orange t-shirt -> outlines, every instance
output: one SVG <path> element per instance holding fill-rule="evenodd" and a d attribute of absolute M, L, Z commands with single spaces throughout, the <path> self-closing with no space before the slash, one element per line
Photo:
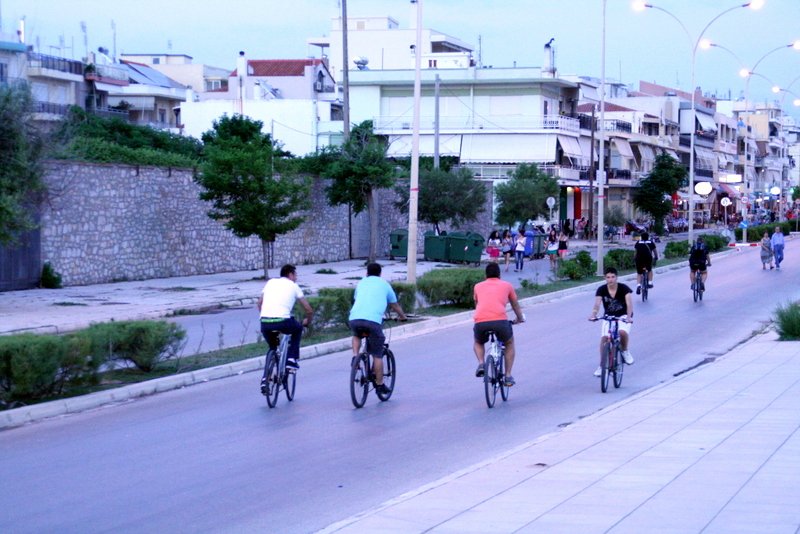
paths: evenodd
<path fill-rule="evenodd" d="M 479 283 L 474 286 L 474 297 L 477 303 L 474 315 L 474 323 L 502 320 L 508 320 L 506 307 L 512 297 L 516 300 L 516 294 L 512 284 L 497 278 L 489 278 L 484 281 Z"/>

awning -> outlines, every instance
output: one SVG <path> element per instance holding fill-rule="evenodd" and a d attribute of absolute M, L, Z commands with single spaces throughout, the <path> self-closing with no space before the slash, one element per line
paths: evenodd
<path fill-rule="evenodd" d="M 637 144 L 638 150 L 643 161 L 649 161 L 651 162 L 655 160 L 655 154 L 653 148 L 647 145 Z"/>
<path fill-rule="evenodd" d="M 105 92 L 113 94 L 123 94 L 122 86 L 116 85 L 100 82 L 94 82 L 94 84 L 96 91 Z"/>
<path fill-rule="evenodd" d="M 544 163 L 555 162 L 557 135 L 537 134 L 467 134 L 462 137 L 461 163 L 512 163 L 529 162 Z"/>
<path fill-rule="evenodd" d="M 757 150 L 757 154 L 759 157 L 763 157 L 769 154 L 768 146 L 768 142 L 766 141 L 756 141 Z"/>
<path fill-rule="evenodd" d="M 710 132 L 717 132 L 717 127 L 716 122 L 712 116 L 706 115 L 696 111 L 696 116 L 702 130 Z"/>
<path fill-rule="evenodd" d="M 564 153 L 571 159 L 582 159 L 584 156 L 578 139 L 571 137 L 558 134 L 557 139 Z M 588 159 L 588 155 L 587 153 L 586 159 Z"/>
<path fill-rule="evenodd" d="M 628 141 L 624 139 L 614 138 L 613 141 L 618 151 L 623 158 L 633 159 L 634 157 L 632 149 Z"/>
<path fill-rule="evenodd" d="M 746 167 L 746 169 L 745 176 L 748 181 L 754 181 L 756 178 L 756 173 L 754 168 L 752 167 Z"/>
<path fill-rule="evenodd" d="M 387 157 L 406 157 L 411 155 L 412 149 L 412 135 L 399 135 L 397 136 L 390 136 L 387 152 Z M 445 156 L 461 156 L 461 135 L 440 135 L 439 142 L 439 154 Z M 419 140 L 419 149 L 420 155 L 429 156 L 434 156 L 434 135 L 420 135 Z"/>
<path fill-rule="evenodd" d="M 679 162 L 682 160 L 675 150 L 669 149 L 665 149 L 664 152 L 675 160 Z"/>
<path fill-rule="evenodd" d="M 592 152 L 592 142 L 591 138 L 585 137 L 579 137 L 579 143 L 581 147 L 583 155 L 583 159 L 588 165 Z M 593 159 L 596 163 L 599 160 L 598 151 L 595 147 L 593 154 Z"/>
<path fill-rule="evenodd" d="M 591 86 L 580 84 L 580 102 L 588 102 L 592 103 L 599 102 L 600 98 L 596 88 Z"/>
<path fill-rule="evenodd" d="M 705 148 L 695 146 L 695 167 L 704 169 L 713 170 L 717 164 L 717 159 L 715 154 L 712 150 Z"/>
<path fill-rule="evenodd" d="M 739 191 L 732 186 L 724 183 L 718 183 L 718 190 L 722 193 L 726 193 L 730 198 L 735 199 L 740 198 L 741 195 Z"/>

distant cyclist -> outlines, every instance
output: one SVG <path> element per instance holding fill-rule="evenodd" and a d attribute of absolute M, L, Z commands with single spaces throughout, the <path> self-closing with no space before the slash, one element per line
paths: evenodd
<path fill-rule="evenodd" d="M 274 278 L 267 281 L 258 300 L 258 306 L 260 310 L 261 331 L 272 350 L 278 348 L 278 337 L 269 333 L 277 331 L 290 336 L 286 367 L 291 372 L 298 368 L 298 359 L 303 326 L 308 326 L 314 312 L 297 283 L 297 273 L 294 265 L 286 264 L 280 269 L 280 278 Z M 295 319 L 292 313 L 296 301 L 300 302 L 305 312 L 302 324 Z"/>
<path fill-rule="evenodd" d="M 515 355 L 515 348 L 512 328 L 507 316 L 506 307 L 510 304 L 516 316 L 516 323 L 524 322 L 524 316 L 518 302 L 514 287 L 509 283 L 500 279 L 500 272 L 499 265 L 490 262 L 486 267 L 485 272 L 486 280 L 475 285 L 473 292 L 476 305 L 474 317 L 474 352 L 479 363 L 475 375 L 480 378 L 484 375 L 485 352 L 485 344 L 488 340 L 488 331 L 496 331 L 497 339 L 505 345 L 505 386 L 513 386 L 516 382 L 511 374 Z"/>
<path fill-rule="evenodd" d="M 655 243 L 650 240 L 650 235 L 646 232 L 642 232 L 640 240 L 634 245 L 635 260 L 635 264 L 637 272 L 637 284 L 636 295 L 640 294 L 643 281 L 643 275 L 645 268 L 648 273 L 648 288 L 653 288 L 653 267 L 658 258 L 657 250 Z"/>
<path fill-rule="evenodd" d="M 690 278 L 691 284 L 690 289 L 693 289 L 696 279 L 696 273 L 700 272 L 699 291 L 705 291 L 705 282 L 708 275 L 707 270 L 707 266 L 711 266 L 710 254 L 706 245 L 705 245 L 703 236 L 698 236 L 695 243 L 691 247 L 689 255 Z"/>
<path fill-rule="evenodd" d="M 395 292 L 389 283 L 381 278 L 382 266 L 377 263 L 369 263 L 367 267 L 367 276 L 358 283 L 355 290 L 354 302 L 349 315 L 349 325 L 353 334 L 352 341 L 353 356 L 357 356 L 361 343 L 360 333 L 367 332 L 367 352 L 373 356 L 373 371 L 375 378 L 375 389 L 382 394 L 388 394 L 392 392 L 383 384 L 383 354 L 385 339 L 382 327 L 382 322 L 387 305 L 398 314 L 398 318 L 402 321 L 408 320 L 398 301 Z M 500 269 L 497 263 L 490 263 L 496 267 Z"/>
<path fill-rule="evenodd" d="M 602 303 L 605 315 L 626 318 L 626 322 L 620 321 L 618 325 L 622 355 L 625 363 L 629 365 L 634 364 L 634 359 L 628 348 L 630 335 L 629 334 L 633 318 L 633 302 L 631 289 L 625 284 L 617 282 L 617 269 L 608 266 L 605 270 L 606 284 L 599 287 L 596 292 L 594 305 L 589 320 L 596 320 Z M 604 344 L 607 340 L 609 332 L 609 322 L 603 320 L 601 330 L 600 354 L 602 360 Z M 599 366 L 594 373 L 594 376 L 600 377 L 603 369 Z"/>

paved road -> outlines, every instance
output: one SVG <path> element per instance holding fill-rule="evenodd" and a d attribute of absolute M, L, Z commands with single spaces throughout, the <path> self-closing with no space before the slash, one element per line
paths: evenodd
<path fill-rule="evenodd" d="M 394 496 L 523 443 L 660 382 L 671 375 L 725 351 L 768 320 L 777 302 L 800 298 L 800 271 L 790 260 L 800 247 L 789 243 L 785 270 L 761 272 L 757 253 L 748 250 L 715 260 L 705 302 L 692 303 L 685 269 L 659 275 L 649 303 L 638 304 L 631 348 L 638 362 L 627 370 L 623 387 L 603 396 L 592 373 L 596 363 L 598 325 L 585 321 L 591 307 L 591 292 L 553 299 L 526 309 L 529 322 L 515 329 L 521 353 L 510 401 L 490 411 L 484 404 L 481 383 L 471 376 L 475 359 L 470 353 L 469 323 L 393 343 L 400 364 L 396 397 L 381 405 L 372 396 L 363 410 L 353 410 L 346 389 L 349 355 L 341 353 L 303 362 L 296 401 L 269 411 L 257 391 L 258 376 L 249 374 L 0 433 L 0 467 L 11 490 L 0 493 L 0 531 L 26 532 L 233 531 L 309 532 L 378 504 Z"/>

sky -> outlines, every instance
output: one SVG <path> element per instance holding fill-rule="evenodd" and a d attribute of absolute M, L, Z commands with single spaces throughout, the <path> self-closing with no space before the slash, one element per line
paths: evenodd
<path fill-rule="evenodd" d="M 18 19 L 25 16 L 27 42 L 43 53 L 59 55 L 60 35 L 66 48 L 60 55 L 77 58 L 86 56 L 81 21 L 85 22 L 89 50 L 104 46 L 113 51 L 112 20 L 116 28 L 117 53 L 170 53 L 191 55 L 194 62 L 233 69 L 238 52 L 243 49 L 251 59 L 282 59 L 320 56 L 320 49 L 306 44 L 308 38 L 329 35 L 331 19 L 341 12 L 341 0 L 234 0 L 207 2 L 190 0 L 0 0 L 0 28 L 7 33 L 15 33 Z M 669 12 L 672 16 L 656 9 L 634 12 L 631 0 L 606 0 L 606 77 L 637 87 L 639 79 L 690 91 L 693 47 L 708 23 L 703 35 L 721 47 L 697 51 L 695 63 L 696 84 L 708 93 L 735 98 L 744 94 L 746 83 L 737 72 L 743 67 L 750 68 L 762 58 L 749 85 L 750 98 L 780 100 L 785 94 L 787 107 L 796 97 L 790 93 L 772 94 L 771 87 L 776 84 L 800 96 L 800 51 L 786 46 L 800 38 L 800 0 L 766 0 L 762 9 L 737 8 L 713 19 L 728 9 L 744 4 L 747 0 L 650 0 L 651 4 Z M 423 24 L 474 46 L 477 57 L 479 38 L 482 64 L 500 67 L 542 66 L 544 44 L 554 37 L 558 73 L 601 77 L 603 0 L 423 0 Z M 348 16 L 392 16 L 402 28 L 410 27 L 411 7 L 409 0 L 347 0 Z"/>

